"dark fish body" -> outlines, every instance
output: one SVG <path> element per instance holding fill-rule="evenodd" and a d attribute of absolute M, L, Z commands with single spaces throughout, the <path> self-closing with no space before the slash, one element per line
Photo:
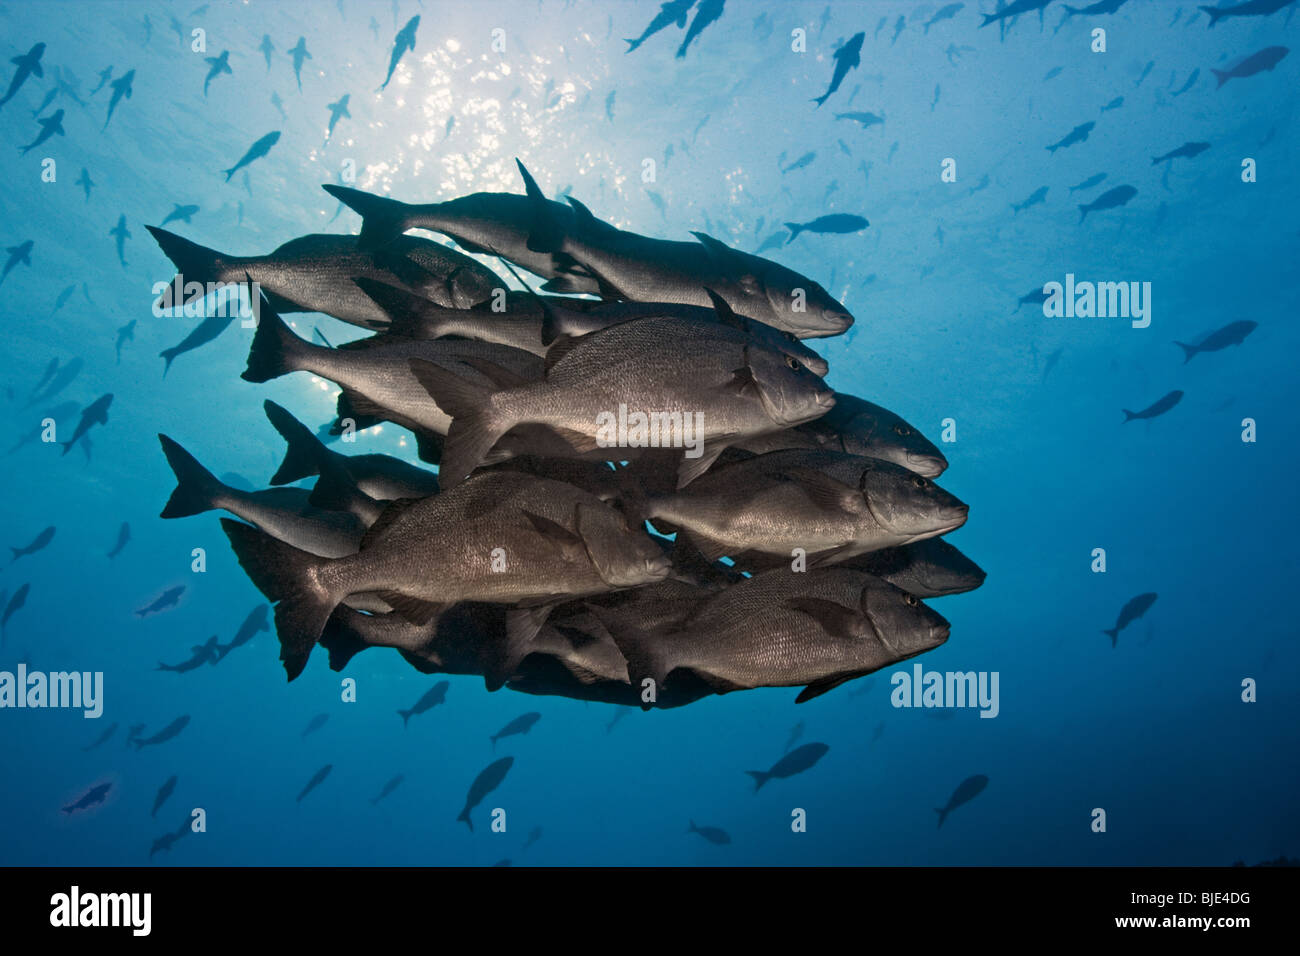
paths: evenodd
<path fill-rule="evenodd" d="M 214 635 L 201 645 L 196 645 L 191 648 L 192 654 L 190 658 L 178 664 L 172 665 L 160 662 L 157 670 L 178 673 L 186 673 L 197 669 L 209 663 L 217 663 L 218 638 Z"/>
<path fill-rule="evenodd" d="M 471 811 L 490 793 L 500 786 L 514 761 L 514 757 L 503 757 L 487 766 L 475 779 L 469 789 L 464 807 L 457 819 L 464 822 L 473 831 Z"/>
<path fill-rule="evenodd" d="M 709 842 L 718 845 L 727 845 L 731 843 L 731 837 L 721 828 L 710 826 L 698 827 L 693 820 L 689 822 L 687 833 L 693 833 L 698 834 Z"/>
<path fill-rule="evenodd" d="M 1213 28 L 1220 19 L 1237 17 L 1256 16 L 1268 16 L 1296 2 L 1296 0 L 1248 0 L 1232 6 L 1220 7 L 1200 6 L 1199 9 L 1207 13 L 1209 18 L 1208 27 Z"/>
<path fill-rule="evenodd" d="M 1098 185 L 1107 178 L 1107 173 L 1099 173 L 1089 177 L 1075 186 L 1069 187 L 1069 192 L 1082 191 L 1093 188 Z M 1022 302 L 1026 300 L 1022 299 Z"/>
<path fill-rule="evenodd" d="M 1124 97 L 1120 96 L 1113 99 L 1102 107 L 1101 110 L 1103 112 L 1119 108 L 1123 105 Z"/>
<path fill-rule="evenodd" d="M 134 340 L 134 331 L 137 321 L 133 319 L 125 325 L 117 329 L 115 347 L 118 365 L 120 363 L 122 346 L 127 342 Z"/>
<path fill-rule="evenodd" d="M 516 735 L 527 734 L 541 717 L 539 712 L 529 712 L 518 717 L 509 722 L 499 731 L 490 737 L 493 747 L 500 738 Z"/>
<path fill-rule="evenodd" d="M 234 320 L 235 316 L 232 314 L 227 316 L 215 315 L 207 317 L 178 344 L 163 350 L 158 355 L 165 359 L 164 377 L 168 372 L 174 359 L 180 355 L 198 348 L 218 337 Z"/>
<path fill-rule="evenodd" d="M 179 778 L 174 774 L 161 785 L 156 795 L 151 812 L 151 818 L 155 817 L 159 809 L 163 806 L 173 793 Z"/>
<path fill-rule="evenodd" d="M 1117 12 L 1128 0 L 1097 0 L 1097 2 L 1082 8 L 1077 8 L 1067 5 L 1065 6 L 1068 16 L 1110 14 Z"/>
<path fill-rule="evenodd" d="M 837 91 L 850 70 L 856 68 L 860 65 L 860 55 L 865 36 L 865 32 L 859 32 L 833 54 L 835 65 L 831 82 L 825 94 L 813 100 L 819 108 L 832 94 Z"/>
<path fill-rule="evenodd" d="M 125 547 L 130 540 L 131 535 L 129 523 L 125 522 L 121 525 L 114 547 L 105 556 L 110 559 L 115 558 Z"/>
<path fill-rule="evenodd" d="M 200 207 L 194 204 L 174 204 L 173 210 L 162 220 L 162 226 L 174 221 L 183 221 L 190 224 L 192 216 L 199 211 Z"/>
<path fill-rule="evenodd" d="M 201 246 L 157 227 L 147 227 L 172 262 L 185 283 L 257 284 L 276 312 L 317 311 L 365 328 L 383 328 L 389 321 L 385 312 L 354 283 L 356 278 L 365 278 L 392 285 L 446 307 L 469 308 L 487 300 L 503 283 L 489 270 L 468 257 L 429 240 L 402 236 L 378 253 L 363 253 L 358 247 L 356 236 L 308 235 L 285 243 L 268 255 L 247 257 L 230 256 Z M 203 298 L 177 287 L 175 282 L 162 293 L 156 307 L 168 310 Z"/>
<path fill-rule="evenodd" d="M 938 815 L 938 827 L 941 827 L 948 814 L 957 807 L 968 802 L 981 793 L 987 787 L 988 779 L 986 775 L 974 775 L 960 783 L 951 796 L 946 806 L 935 810 Z"/>
<path fill-rule="evenodd" d="M 103 128 L 106 129 L 117 106 L 123 98 L 131 98 L 133 90 L 133 82 L 136 70 L 132 69 L 124 75 L 110 84 L 113 92 L 108 105 L 106 121 Z"/>
<path fill-rule="evenodd" d="M 329 719 L 329 715 L 325 713 L 314 715 L 301 733 L 299 738 L 304 738 L 309 735 L 322 728 Z"/>
<path fill-rule="evenodd" d="M 804 224 L 786 222 L 785 226 L 790 230 L 790 237 L 788 241 L 792 242 L 801 232 L 809 232 L 821 234 L 846 234 L 858 232 L 868 227 L 869 223 L 867 219 L 857 215 L 840 213 L 824 215 Z"/>
<path fill-rule="evenodd" d="M 873 552 L 843 561 L 841 566 L 870 573 L 919 598 L 925 599 L 967 592 L 979 587 L 986 577 L 985 572 L 955 547 L 940 537 L 932 537 L 905 546 Z"/>
<path fill-rule="evenodd" d="M 40 532 L 28 545 L 21 547 L 10 547 L 15 561 L 21 557 L 35 553 L 48 546 L 55 534 L 56 530 L 55 526 L 49 526 Z"/>
<path fill-rule="evenodd" d="M 376 592 L 412 623 L 423 624 L 437 618 L 448 605 L 467 600 L 527 606 L 592 595 L 662 580 L 669 571 L 668 561 L 643 531 L 631 529 L 622 515 L 596 497 L 566 483 L 515 472 L 493 470 L 428 499 L 391 504 L 358 554 L 332 561 L 314 557 L 280 543 L 247 526 L 223 519 L 223 526 L 243 567 L 266 596 L 279 602 L 275 614 L 283 661 L 291 680 L 299 674 L 333 610 L 351 594 Z M 492 552 L 480 545 L 484 541 L 494 542 L 510 556 L 504 571 L 495 566 Z M 522 653 L 531 635 L 522 631 L 517 640 Z M 496 686 L 511 665 L 506 654 Z"/>
<path fill-rule="evenodd" d="M 1158 595 L 1152 591 L 1137 596 L 1129 600 L 1122 608 L 1114 628 L 1110 629 L 1104 629 L 1103 633 L 1111 638 L 1113 647 L 1117 646 L 1117 640 L 1118 634 L 1134 621 L 1144 616 L 1156 600 Z"/>
<path fill-rule="evenodd" d="M 300 37 L 298 43 L 290 50 L 286 52 L 291 58 L 299 92 L 301 93 L 302 89 L 301 78 L 301 71 L 304 61 L 313 58 L 307 49 L 304 37 Z"/>
<path fill-rule="evenodd" d="M 829 750 L 829 746 L 823 743 L 810 743 L 802 746 L 784 756 L 767 771 L 745 771 L 754 779 L 756 793 L 769 779 L 784 779 L 811 769 Z"/>
<path fill-rule="evenodd" d="M 1190 345 L 1180 342 L 1174 342 L 1185 351 L 1185 364 L 1198 353 L 1218 351 L 1233 345 L 1240 345 L 1257 326 L 1257 322 L 1246 320 L 1231 323 L 1209 334 L 1198 344 Z"/>
<path fill-rule="evenodd" d="M 87 810 L 96 806 L 103 804 L 112 788 L 112 783 L 103 783 L 92 788 L 74 802 L 62 808 L 62 812 L 67 815 Z"/>
<path fill-rule="evenodd" d="M 1212 70 L 1220 88 L 1231 79 L 1249 77 L 1264 71 L 1271 71 L 1289 52 L 1288 48 L 1280 46 L 1272 46 L 1261 50 L 1249 56 L 1228 71 Z"/>
<path fill-rule="evenodd" d="M 89 745 L 82 748 L 83 752 L 93 751 L 101 746 L 105 743 L 112 737 L 118 727 L 118 723 L 114 722 L 98 737 Z"/>
<path fill-rule="evenodd" d="M 1089 212 L 1118 208 L 1124 206 L 1137 194 L 1137 189 L 1129 185 L 1122 185 L 1107 191 L 1091 203 L 1079 205 L 1081 224 Z"/>
<path fill-rule="evenodd" d="M 30 589 L 30 583 L 24 583 L 14 593 L 9 600 L 0 619 L 0 639 L 3 639 L 5 629 L 10 619 L 25 605 Z"/>
<path fill-rule="evenodd" d="M 327 104 L 330 111 L 330 118 L 328 122 L 327 133 L 327 139 L 331 136 L 338 121 L 342 118 L 351 118 L 348 106 L 350 95 L 345 93 L 336 103 Z"/>
<path fill-rule="evenodd" d="M 229 653 L 233 650 L 248 643 L 257 633 L 269 631 L 268 616 L 270 608 L 265 604 L 258 604 L 244 619 L 230 643 L 217 646 L 214 664 L 218 663 Z"/>
<path fill-rule="evenodd" d="M 392 778 L 386 782 L 378 795 L 370 801 L 372 806 L 376 805 L 392 793 L 404 780 L 404 776 L 400 774 Z"/>
<path fill-rule="evenodd" d="M 229 50 L 223 50 L 218 57 L 208 57 L 204 59 L 209 65 L 209 69 L 204 82 L 204 95 L 206 98 L 210 81 L 223 73 L 228 74 L 234 74 L 229 64 Z"/>
<path fill-rule="evenodd" d="M 311 504 L 312 491 L 300 488 L 274 488 L 262 491 L 244 492 L 223 483 L 169 437 L 160 434 L 159 439 L 168 462 L 177 478 L 177 485 L 160 516 L 166 518 L 186 517 L 212 510 L 225 510 L 247 521 L 271 536 L 308 553 L 325 557 L 341 557 L 356 553 L 365 532 L 366 525 L 354 513 L 320 508 Z"/>
<path fill-rule="evenodd" d="M 182 732 L 191 720 L 187 714 L 177 718 L 156 734 L 147 738 L 135 738 L 131 741 L 136 746 L 137 750 L 149 745 L 158 745 L 174 738 Z"/>
<path fill-rule="evenodd" d="M 45 50 L 46 44 L 42 42 L 34 45 L 26 54 L 15 57 L 10 61 L 17 67 L 4 98 L 0 98 L 0 106 L 2 106 L 14 97 L 18 90 L 32 74 L 42 79 L 44 75 L 41 59 Z"/>
<path fill-rule="evenodd" d="M 1210 144 L 1202 142 L 1188 142 L 1167 153 L 1157 157 L 1153 157 L 1152 164 L 1156 165 L 1162 162 L 1170 161 L 1175 158 L 1192 158 L 1209 149 Z"/>
<path fill-rule="evenodd" d="M 1047 194 L 1049 187 L 1043 186 L 1038 189 L 1020 204 L 1012 204 L 1013 214 L 1035 205 L 1043 203 Z"/>
<path fill-rule="evenodd" d="M 1124 409 L 1125 422 L 1138 419 L 1149 419 L 1157 417 L 1167 412 L 1179 403 L 1184 393 L 1179 390 L 1174 390 L 1147 408 L 1137 412 Z"/>
<path fill-rule="evenodd" d="M 1058 142 L 1046 147 L 1048 151 L 1054 153 L 1057 149 L 1066 148 L 1077 143 L 1086 141 L 1091 131 L 1097 125 L 1092 121 L 1077 126 Z"/>
<path fill-rule="evenodd" d="M 671 0 L 661 4 L 659 12 L 637 39 L 624 39 L 629 46 L 626 53 L 630 53 L 644 43 L 649 37 L 675 23 L 680 29 L 685 27 L 689 11 L 694 4 L 696 0 Z"/>
<path fill-rule="evenodd" d="M 118 222 L 114 228 L 109 231 L 109 234 L 115 237 L 115 244 L 120 263 L 125 268 L 127 263 L 124 257 L 124 250 L 125 240 L 131 237 L 126 221 L 126 217 L 123 213 L 119 218 Z"/>
<path fill-rule="evenodd" d="M 1043 10 L 1052 0 L 1013 0 L 1015 1 L 992 14 L 984 14 L 980 27 L 982 27 L 1030 12 Z"/>
<path fill-rule="evenodd" d="M 1199 68 L 1196 68 L 1189 76 L 1182 87 L 1172 93 L 1171 97 L 1177 97 L 1188 91 L 1195 83 L 1199 76 Z"/>
<path fill-rule="evenodd" d="M 808 167 L 816 158 L 816 152 L 809 152 L 804 154 L 781 170 L 783 174 Z"/>
<path fill-rule="evenodd" d="M 690 45 L 700 34 L 705 28 L 720 18 L 724 10 L 725 0 L 701 0 L 685 37 L 676 54 L 677 59 L 684 58 L 687 50 Z"/>
<path fill-rule="evenodd" d="M 25 155 L 51 138 L 55 134 L 66 135 L 62 125 L 62 120 L 64 116 L 64 109 L 59 109 L 49 117 L 39 120 L 42 131 L 32 143 L 20 148 L 20 152 Z"/>
<path fill-rule="evenodd" d="M 928 35 L 929 28 L 939 22 L 953 18 L 960 10 L 964 8 L 964 3 L 950 3 L 939 9 L 924 25 L 923 34 Z"/>
<path fill-rule="evenodd" d="M 378 89 L 381 91 L 387 87 L 399 62 L 407 51 L 413 51 L 415 47 L 415 38 L 421 17 L 417 15 L 412 17 L 396 36 L 391 54 L 386 77 L 383 83 Z"/>
<path fill-rule="evenodd" d="M 181 585 L 168 589 L 154 601 L 145 607 L 134 612 L 141 617 L 178 605 L 180 595 L 184 592 L 185 586 Z"/>
<path fill-rule="evenodd" d="M 74 431 L 72 438 L 62 444 L 65 456 L 76 443 L 82 439 L 95 424 L 107 424 L 107 412 L 113 400 L 113 394 L 109 393 L 100 397 L 82 410 L 81 417 Z"/>
<path fill-rule="evenodd" d="M 257 159 L 266 156 L 270 150 L 278 141 L 281 135 L 280 131 L 273 131 L 258 139 L 246 152 L 234 166 L 224 171 L 226 176 L 226 182 L 230 181 L 234 173 L 246 167 Z"/>
<path fill-rule="evenodd" d="M 737 559 L 754 552 L 788 561 L 793 549 L 802 547 L 811 562 L 820 559 L 837 561 L 884 548 L 896 547 L 954 530 L 966 521 L 967 507 L 927 479 L 897 464 L 823 449 L 774 451 L 714 469 L 673 494 L 652 497 L 643 504 L 644 516 L 682 530 L 698 550 L 711 561 L 727 554 Z"/>
<path fill-rule="evenodd" d="M 11 271 L 20 263 L 31 266 L 31 250 L 34 244 L 32 240 L 27 240 L 16 246 L 7 248 L 8 255 L 3 272 L 0 277 L 1 284 Z"/>
<path fill-rule="evenodd" d="M 424 713 L 436 706 L 445 702 L 446 694 L 450 685 L 448 681 L 440 681 L 424 693 L 410 709 L 403 710 L 399 709 L 398 714 L 402 717 L 404 727 L 408 724 L 410 717 Z"/>
<path fill-rule="evenodd" d="M 873 113 L 860 111 L 858 112 L 848 112 L 835 114 L 836 120 L 849 120 L 858 123 L 864 130 L 874 125 L 883 125 L 884 121 L 883 115 L 877 115 Z"/>
<path fill-rule="evenodd" d="M 299 804 L 308 794 L 323 782 L 332 770 L 332 765 L 327 764 L 315 773 L 295 799 Z"/>

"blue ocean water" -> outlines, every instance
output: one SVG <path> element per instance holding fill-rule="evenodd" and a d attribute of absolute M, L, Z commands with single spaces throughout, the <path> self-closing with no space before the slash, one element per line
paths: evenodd
<path fill-rule="evenodd" d="M 6 63 L 44 42 L 43 67 L 0 110 L 2 138 L 20 148 L 41 133 L 33 113 L 53 88 L 65 134 L 5 160 L 2 246 L 34 245 L 2 282 L 8 451 L 56 402 L 115 398 L 89 454 L 34 440 L 5 457 L 4 545 L 22 546 L 53 524 L 51 545 L 0 569 L 0 591 L 31 590 L 6 625 L 0 668 L 103 672 L 103 717 L 90 721 L 74 710 L 0 709 L 0 861 L 9 864 L 975 864 L 1224 864 L 1300 854 L 1294 586 L 1297 302 L 1296 59 L 1217 85 L 1215 75 L 1265 47 L 1296 45 L 1295 8 L 1208 25 L 1193 3 L 1129 1 L 1116 14 L 1067 16 L 1064 4 L 980 28 L 993 2 L 972 2 L 926 28 L 944 4 L 728 2 L 679 59 L 676 24 L 624 52 L 659 10 L 655 3 L 237 3 L 180 1 L 0 4 Z M 434 682 L 393 654 L 370 650 L 336 675 L 318 650 L 301 678 L 287 684 L 269 631 L 213 667 L 164 673 L 212 634 L 227 642 L 261 596 L 238 567 L 214 515 L 158 520 L 174 482 L 154 436 L 170 434 L 212 469 L 264 486 L 284 453 L 260 406 L 269 397 L 315 425 L 333 418 L 335 387 L 301 372 L 258 387 L 239 380 L 252 332 L 235 325 L 164 372 L 157 352 L 183 339 L 196 320 L 153 316 L 154 286 L 175 272 L 146 231 L 180 203 L 200 206 L 192 221 L 167 227 L 210 248 L 252 256 L 308 232 L 354 233 L 360 220 L 318 188 L 355 170 L 355 187 L 424 203 L 482 190 L 520 192 L 514 157 L 523 159 L 549 194 L 567 191 L 619 227 L 671 239 L 699 229 L 750 252 L 786 222 L 851 212 L 871 221 L 856 235 L 806 235 L 765 254 L 820 281 L 857 316 L 849 335 L 810 343 L 829 360 L 831 385 L 894 409 L 940 445 L 951 464 L 939 483 L 972 506 L 968 524 L 948 537 L 989 574 L 981 589 L 932 602 L 953 626 L 943 647 L 797 706 L 794 688 L 749 690 L 649 714 L 564 699 L 485 691 L 481 679 L 452 676 L 446 702 L 403 726 L 399 716 Z M 1151 283 L 1151 320 L 1049 317 L 1020 296 L 1065 278 Z M 999 674 L 999 714 L 892 707 L 890 676 L 924 669 Z M 775 764 L 797 724 L 830 751 L 813 769 L 755 790 L 745 772 Z M 472 779 L 494 758 L 516 758 L 469 828 L 456 821 Z M 1186 361 L 1178 346 L 1240 319 L 1259 323 L 1244 343 Z M 26 406 L 52 358 L 85 366 L 54 401 Z M 392 425 L 363 433 L 353 451 L 414 456 L 409 435 Z M 861 63 L 819 110 L 839 46 L 865 31 Z M 1130 597 L 1156 591 L 1155 605 L 1112 644 L 1104 634 Z M 124 744 L 132 724 L 154 733 L 182 714 L 192 718 L 175 740 L 138 750 Z M 418 40 L 381 93 L 395 33 L 418 13 Z M 294 315 L 296 330 L 343 342 L 361 333 L 324 316 Z M 935 810 L 976 773 L 989 785 L 937 828 Z M 222 173 L 268 131 L 283 131 L 272 152 L 226 182 Z M 136 77 L 105 128 L 111 86 L 91 93 L 105 67 Z M 207 825 L 150 858 L 151 844 L 198 808 Z M 1080 221 L 1078 205 L 1126 183 L 1137 196 Z M 534 709 L 543 716 L 527 735 L 488 741 L 507 721 Z M 1152 421 L 1122 422 L 1176 388 L 1182 402 Z M 112 783 L 104 804 L 75 814 L 60 811 L 98 784 Z M 232 67 L 204 91 L 205 59 L 225 49 Z M 347 92 L 350 112 L 325 144 L 328 105 Z M 144 618 L 134 612 L 183 584 L 178 606 Z M 310 52 L 297 86 L 287 52 L 302 36 Z M 1151 162 L 1188 141 L 1211 144 L 1198 157 Z M 727 846 L 687 832 L 689 822 L 725 829 Z M 175 774 L 175 795 L 151 818 L 156 790 Z M 110 231 L 123 215 L 129 232 L 121 264 Z M 300 803 L 294 798 L 325 763 L 332 774 Z M 120 557 L 106 559 L 123 521 L 133 536 Z M 135 335 L 115 358 L 116 330 L 135 319 Z M 1045 149 L 1091 121 L 1086 141 Z M 404 782 L 377 806 L 369 801 L 398 773 Z M 866 128 L 836 112 L 884 116 Z M 356 702 L 343 702 L 342 678 L 355 679 Z M 1043 185 L 1045 201 L 1012 213 Z M 1100 172 L 1099 187 L 1068 190 Z"/>

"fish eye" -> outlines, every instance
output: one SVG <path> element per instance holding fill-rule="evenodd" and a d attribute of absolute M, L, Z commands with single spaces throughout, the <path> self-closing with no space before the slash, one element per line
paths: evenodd
<path fill-rule="evenodd" d="M 786 365 L 793 370 L 797 371 L 802 369 L 803 367 L 802 363 L 797 359 L 792 356 L 786 356 Z"/>
<path fill-rule="evenodd" d="M 920 603 L 919 599 L 913 594 L 908 593 L 904 595 L 904 602 L 909 606 L 915 607 L 919 605 Z"/>
<path fill-rule="evenodd" d="M 918 475 L 913 475 L 910 480 L 911 484 L 917 489 L 921 489 L 925 487 L 926 483 L 924 478 Z"/>
<path fill-rule="evenodd" d="M 900 423 L 894 426 L 894 431 L 901 437 L 906 437 L 912 434 L 912 430 L 904 424 Z"/>

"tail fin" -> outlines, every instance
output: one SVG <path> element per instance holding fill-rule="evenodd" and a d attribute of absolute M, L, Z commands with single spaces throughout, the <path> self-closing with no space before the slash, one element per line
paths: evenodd
<path fill-rule="evenodd" d="M 431 339 L 445 334 L 447 318 L 465 319 L 464 310 L 444 308 L 429 300 L 400 288 L 366 277 L 353 278 L 354 283 L 385 312 L 390 322 L 383 330 L 410 338 Z"/>
<path fill-rule="evenodd" d="M 317 348 L 296 335 L 264 298 L 262 302 L 256 330 L 250 348 L 245 371 L 240 376 L 246 381 L 258 383 L 266 382 L 298 369 L 293 360 L 305 349 Z"/>
<path fill-rule="evenodd" d="M 329 453 L 317 436 L 284 408 L 268 399 L 264 401 L 264 410 L 273 427 L 287 441 L 284 459 L 270 481 L 271 485 L 281 485 L 319 474 L 321 459 Z"/>
<path fill-rule="evenodd" d="M 1229 75 L 1225 72 L 1213 69 L 1210 70 L 1214 75 L 1217 81 L 1216 89 L 1220 88 L 1229 79 Z"/>
<path fill-rule="evenodd" d="M 624 38 L 624 40 L 629 46 L 628 50 L 624 53 L 629 53 L 637 49 L 641 45 L 639 40 Z"/>
<path fill-rule="evenodd" d="M 271 600 L 279 602 L 275 609 L 277 632 L 281 645 L 281 657 L 289 680 L 296 678 L 302 671 L 338 600 L 320 581 L 318 574 L 330 561 L 296 549 L 249 525 L 222 518 L 222 526 L 242 567 L 256 586 Z"/>
<path fill-rule="evenodd" d="M 697 829 L 692 819 L 689 822 L 687 833 L 694 833 Z"/>
<path fill-rule="evenodd" d="M 939 815 L 938 820 L 937 828 L 941 828 L 943 823 L 946 818 L 948 811 L 946 808 L 935 808 L 935 812 Z"/>
<path fill-rule="evenodd" d="M 1118 627 L 1114 629 L 1103 629 L 1102 633 L 1106 634 L 1111 639 L 1113 648 L 1117 646 L 1117 638 L 1119 631 Z"/>
<path fill-rule="evenodd" d="M 162 433 L 158 437 L 167 460 L 177 479 L 177 485 L 160 516 L 164 518 L 175 518 L 189 516 L 215 509 L 214 498 L 229 489 L 176 442 Z"/>
<path fill-rule="evenodd" d="M 445 491 L 469 475 L 484 459 L 497 440 L 508 431 L 513 423 L 495 421 L 491 401 L 493 393 L 490 388 L 472 383 L 431 362 L 411 358 L 408 363 L 412 373 L 441 409 L 451 416 L 452 421 L 444 446 L 439 472 L 440 485 Z"/>
<path fill-rule="evenodd" d="M 362 217 L 362 225 L 358 240 L 358 249 L 362 251 L 372 251 L 385 245 L 397 238 L 405 231 L 406 203 L 343 186 L 324 184 L 321 188 Z"/>
<path fill-rule="evenodd" d="M 1122 409 L 1125 416 L 1124 423 L 1134 419 L 1137 417 L 1135 413 L 1131 411 L 1126 409 Z"/>
<path fill-rule="evenodd" d="M 1204 6 L 1199 6 L 1200 10 L 1207 13 L 1209 17 L 1209 22 L 1208 27 L 1213 28 L 1218 20 L 1223 16 L 1223 13 L 1214 7 Z"/>
<path fill-rule="evenodd" d="M 980 25 L 981 28 L 995 22 L 998 18 L 996 14 L 984 14 L 983 17 L 984 17 L 983 21 Z"/>
<path fill-rule="evenodd" d="M 802 230 L 802 225 L 790 222 L 784 222 L 785 227 L 789 229 L 791 234 L 786 244 L 790 244 Z"/>
<path fill-rule="evenodd" d="M 1173 343 L 1183 349 L 1185 353 L 1185 365 L 1197 353 L 1198 349 L 1194 346 L 1190 346 L 1178 341 Z"/>
<path fill-rule="evenodd" d="M 400 709 L 396 712 L 402 717 L 404 729 L 408 725 L 409 719 L 412 715 L 414 711 L 408 710 Z"/>
<path fill-rule="evenodd" d="M 1088 212 L 1087 206 L 1080 204 L 1078 207 L 1080 211 L 1080 218 L 1079 223 L 1081 224 L 1084 220 Z"/>
<path fill-rule="evenodd" d="M 767 771 L 745 771 L 745 773 L 755 780 L 755 792 L 758 792 L 771 776 Z"/>
<path fill-rule="evenodd" d="M 814 98 L 811 101 L 817 104 L 818 109 L 829 98 L 830 94 L 829 92 L 820 97 Z"/>
<path fill-rule="evenodd" d="M 472 821 L 470 815 L 471 807 L 467 806 L 462 811 L 460 815 L 457 817 L 457 821 L 464 821 L 471 831 L 473 831 Z"/>
<path fill-rule="evenodd" d="M 222 254 L 158 227 L 145 226 L 164 252 L 176 267 L 178 279 L 183 279 L 183 284 L 199 283 L 206 287 L 208 283 L 217 281 L 221 266 Z M 192 298 L 183 299 L 180 303 L 175 301 L 175 291 L 179 291 L 174 283 L 162 293 L 159 302 L 160 309 L 170 309 L 201 297 L 207 292 L 201 292 Z"/>

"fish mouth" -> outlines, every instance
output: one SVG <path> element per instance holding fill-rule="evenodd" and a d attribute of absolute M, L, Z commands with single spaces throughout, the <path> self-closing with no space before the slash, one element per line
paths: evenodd
<path fill-rule="evenodd" d="M 930 626 L 929 633 L 930 646 L 935 647 L 947 641 L 950 635 L 950 626 L 949 622 L 945 620 L 941 620 L 941 622 Z"/>
<path fill-rule="evenodd" d="M 970 507 L 964 503 L 956 506 L 946 508 L 940 513 L 939 518 L 943 523 L 937 531 L 939 535 L 945 534 L 963 526 L 967 520 Z"/>
<path fill-rule="evenodd" d="M 815 401 L 818 406 L 827 410 L 833 408 L 836 403 L 835 395 L 832 390 L 827 389 L 825 390 L 819 390 L 815 395 Z"/>
<path fill-rule="evenodd" d="M 941 475 L 948 466 L 948 462 L 942 455 L 917 453 L 908 451 L 905 455 L 907 466 L 910 470 L 924 477 L 933 479 Z"/>

